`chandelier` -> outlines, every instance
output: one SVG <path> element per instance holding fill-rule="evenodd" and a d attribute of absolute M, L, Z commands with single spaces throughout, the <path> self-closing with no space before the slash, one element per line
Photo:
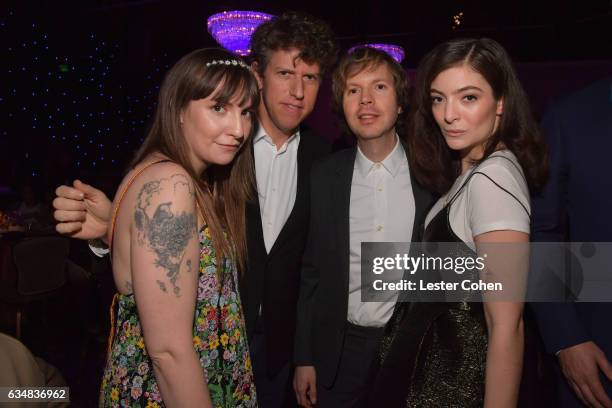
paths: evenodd
<path fill-rule="evenodd" d="M 207 20 L 207 30 L 222 47 L 237 55 L 244 56 L 249 55 L 251 51 L 249 45 L 251 37 L 255 29 L 261 24 L 271 19 L 273 15 L 255 11 L 225 11 L 210 16 Z"/>

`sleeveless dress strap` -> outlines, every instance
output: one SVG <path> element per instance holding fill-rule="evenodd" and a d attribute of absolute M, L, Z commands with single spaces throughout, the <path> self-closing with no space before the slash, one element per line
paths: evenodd
<path fill-rule="evenodd" d="M 138 176 L 143 173 L 146 169 L 156 164 L 166 162 L 172 161 L 168 159 L 162 159 L 147 164 L 140 169 L 131 176 L 122 192 L 120 193 L 118 201 L 116 206 L 113 212 L 111 220 L 111 227 L 109 239 L 109 248 L 112 253 L 112 246 L 118 211 L 125 196 L 130 187 Z"/>
<path fill-rule="evenodd" d="M 109 248 L 112 255 L 112 244 L 118 211 L 126 193 L 137 177 L 148 168 L 153 165 L 164 162 L 170 162 L 171 160 L 167 159 L 163 159 L 148 163 L 130 177 L 126 186 L 120 194 L 117 204 L 113 212 L 111 220 L 111 229 L 109 239 Z M 115 292 L 110 308 L 110 321 L 111 325 L 107 341 L 107 360 L 111 355 L 111 348 L 114 340 L 114 336 L 116 328 L 116 323 L 117 305 L 119 298 L 119 294 Z"/>
<path fill-rule="evenodd" d="M 491 155 L 478 165 L 468 177 L 464 181 L 458 190 L 454 194 L 447 202 L 446 206 L 451 206 L 460 193 L 467 185 L 470 180 L 474 175 L 479 174 L 487 178 L 496 186 L 516 200 L 523 209 L 527 214 L 527 215 L 531 220 L 531 215 L 529 211 L 523 203 L 512 193 L 498 183 L 489 176 L 481 171 L 478 171 L 478 168 L 486 161 L 492 158 L 501 158 L 505 159 L 510 163 L 521 173 L 523 173 L 519 166 L 510 159 L 504 156 L 498 155 Z"/>

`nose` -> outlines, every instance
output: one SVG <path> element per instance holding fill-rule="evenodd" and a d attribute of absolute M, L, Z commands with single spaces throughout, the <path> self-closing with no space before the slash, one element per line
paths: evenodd
<path fill-rule="evenodd" d="M 295 98 L 301 101 L 304 97 L 304 85 L 302 79 L 296 76 L 296 77 L 291 80 L 290 87 L 290 94 Z"/>
<path fill-rule="evenodd" d="M 238 110 L 235 115 L 232 115 L 232 119 L 229 128 L 229 132 L 231 136 L 241 143 L 245 140 L 245 131 L 247 131 L 247 127 L 245 123 L 245 118 L 243 114 Z"/>
<path fill-rule="evenodd" d="M 367 105 L 373 103 L 373 100 L 370 91 L 366 88 L 365 87 L 361 90 L 360 97 L 360 104 L 363 105 Z"/>
<path fill-rule="evenodd" d="M 446 123 L 450 124 L 452 123 L 459 118 L 458 110 L 456 108 L 455 104 L 452 100 L 448 100 L 445 104 L 444 109 L 444 119 Z"/>

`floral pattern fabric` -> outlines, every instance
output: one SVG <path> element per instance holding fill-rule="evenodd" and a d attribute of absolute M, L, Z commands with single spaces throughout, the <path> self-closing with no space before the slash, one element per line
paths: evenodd
<path fill-rule="evenodd" d="M 248 408 L 257 406 L 255 389 L 243 315 L 238 288 L 237 270 L 229 259 L 220 259 L 221 271 L 213 248 L 208 228 L 204 228 L 200 233 L 200 272 L 193 332 L 193 343 L 206 377 L 210 395 L 214 408 Z M 117 294 L 117 313 L 115 332 L 101 386 L 100 407 L 131 407 L 156 408 L 164 406 L 154 374 L 152 364 L 147 352 L 138 317 L 134 296 Z"/>

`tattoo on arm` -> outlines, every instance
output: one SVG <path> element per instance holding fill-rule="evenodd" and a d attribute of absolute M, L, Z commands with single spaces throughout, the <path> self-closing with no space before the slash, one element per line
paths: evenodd
<path fill-rule="evenodd" d="M 181 174 L 176 174 L 168 178 L 164 178 L 146 183 L 142 188 L 138 196 L 137 204 L 134 216 L 135 225 L 138 232 L 138 245 L 147 245 L 156 255 L 155 265 L 162 268 L 172 287 L 172 291 L 176 296 L 180 296 L 180 288 L 177 283 L 181 265 L 188 244 L 197 229 L 197 219 L 195 213 L 183 211 L 179 213 L 172 208 L 173 201 L 161 203 L 154 210 L 151 203 L 152 197 L 163 189 L 170 187 L 174 193 L 181 188 L 187 189 L 190 195 L 195 195 L 193 188 L 187 177 Z M 167 293 L 166 282 L 157 279 L 160 290 Z M 187 271 L 191 271 L 191 261 L 187 260 L 186 265 Z"/>

